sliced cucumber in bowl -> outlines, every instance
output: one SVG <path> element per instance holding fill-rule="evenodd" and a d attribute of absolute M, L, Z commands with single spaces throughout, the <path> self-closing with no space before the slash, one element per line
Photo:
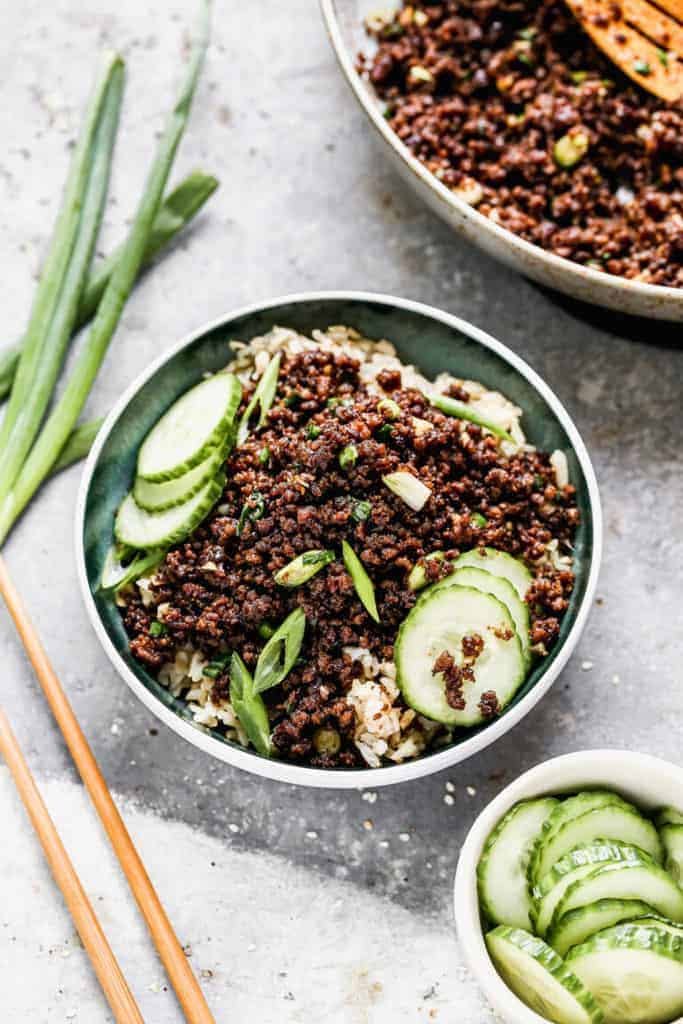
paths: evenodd
<path fill-rule="evenodd" d="M 545 874 L 561 857 L 575 846 L 592 841 L 599 836 L 622 844 L 640 847 L 658 862 L 663 860 L 661 844 L 654 826 L 634 808 L 617 797 L 618 802 L 596 807 L 561 824 L 555 831 L 551 831 L 541 838 L 538 848 L 534 851 L 530 864 L 530 880 L 534 882 Z"/>
<path fill-rule="evenodd" d="M 470 567 L 480 569 L 505 579 L 515 588 L 520 599 L 524 600 L 532 581 L 532 575 L 522 561 L 507 553 L 490 547 L 472 549 L 461 554 L 454 563 L 454 568 Z"/>
<path fill-rule="evenodd" d="M 565 854 L 541 880 L 531 893 L 534 901 L 531 917 L 538 935 L 545 936 L 549 928 L 556 909 L 569 887 L 582 878 L 592 873 L 596 867 L 609 863 L 635 862 L 640 863 L 654 863 L 651 857 L 639 848 L 610 842 L 601 839 L 577 847 Z"/>
<path fill-rule="evenodd" d="M 148 512 L 162 512 L 186 502 L 202 489 L 209 480 L 216 476 L 227 455 L 228 446 L 224 445 L 210 451 L 206 459 L 183 475 L 174 479 L 158 483 L 152 483 L 140 476 L 136 477 L 133 488 L 133 496 L 138 506 Z"/>
<path fill-rule="evenodd" d="M 596 868 L 590 873 L 572 884 L 566 891 L 556 908 L 552 921 L 550 935 L 555 930 L 563 916 L 571 911 L 605 899 L 638 899 L 645 902 L 655 911 L 670 919 L 683 921 L 683 891 L 663 868 L 654 863 L 632 862 L 606 864 Z"/>
<path fill-rule="evenodd" d="M 420 599 L 421 601 L 434 590 L 456 584 L 461 586 L 470 587 L 493 596 L 503 603 L 509 612 L 522 647 L 527 669 L 531 663 L 530 634 L 530 621 L 528 605 L 519 597 L 516 589 L 505 577 L 491 573 L 485 570 L 469 566 L 463 566 L 432 586 Z"/>
<path fill-rule="evenodd" d="M 396 639 L 394 653 L 397 670 L 397 682 L 407 703 L 413 708 L 431 719 L 452 726 L 471 726 L 480 724 L 488 718 L 487 697 L 494 698 L 500 711 L 510 702 L 524 680 L 526 669 L 523 651 L 508 609 L 496 598 L 475 589 L 453 585 L 436 590 L 420 599 L 402 623 Z M 463 662 L 463 640 L 475 637 L 481 644 L 481 652 L 471 664 L 473 679 L 462 678 L 462 706 L 457 708 L 448 703 L 443 673 L 435 670 L 435 662 L 445 651 L 459 667 Z"/>
<path fill-rule="evenodd" d="M 560 1024 L 600 1024 L 603 1019 L 602 1013 L 590 991 L 568 967 L 559 955 L 540 939 L 521 929 L 499 926 L 486 935 L 486 944 L 495 966 L 511 990 L 531 1008 L 547 1020 Z"/>
<path fill-rule="evenodd" d="M 567 956 L 567 967 L 592 991 L 604 1014 L 605 1024 L 669 1024 L 683 1013 L 683 942 L 675 935 L 663 929 L 633 925 L 622 925 L 600 932 L 585 943 L 573 948 Z"/>
<path fill-rule="evenodd" d="M 631 899 L 606 898 L 577 908 L 566 913 L 553 924 L 546 937 L 547 942 L 561 955 L 565 956 L 573 946 L 579 945 L 595 934 L 620 923 L 653 914 L 655 909 L 641 900 Z"/>
<path fill-rule="evenodd" d="M 478 866 L 477 875 L 480 904 L 488 919 L 494 923 L 529 929 L 530 925 L 531 900 L 527 884 L 526 871 L 532 844 L 539 829 L 558 802 L 553 798 L 541 798 L 517 804 L 501 821 L 487 839 Z"/>
<path fill-rule="evenodd" d="M 683 824 L 668 823 L 660 827 L 660 835 L 664 846 L 666 867 L 679 884 L 683 884 Z"/>
<path fill-rule="evenodd" d="M 137 549 L 165 548 L 182 540 L 201 523 L 221 495 L 225 484 L 225 476 L 220 474 L 207 482 L 200 491 L 187 501 L 163 512 L 153 513 L 144 510 L 136 502 L 131 492 L 125 498 L 117 513 L 114 530 L 116 538 L 119 542 Z"/>
<path fill-rule="evenodd" d="M 240 382 L 233 374 L 222 372 L 205 379 L 179 397 L 152 428 L 143 442 L 138 455 L 137 475 L 150 483 L 159 483 L 181 477 L 207 458 L 213 449 L 224 444 L 225 440 L 234 430 L 235 419 L 242 393 Z"/>
<path fill-rule="evenodd" d="M 668 824 L 679 825 L 683 825 L 683 812 L 672 806 L 667 805 L 659 808 L 654 815 L 654 821 L 658 828 Z"/>

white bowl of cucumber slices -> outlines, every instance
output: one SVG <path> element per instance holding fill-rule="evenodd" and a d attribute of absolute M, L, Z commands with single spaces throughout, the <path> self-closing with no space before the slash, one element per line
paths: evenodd
<path fill-rule="evenodd" d="M 571 753 L 536 766 L 503 790 L 476 820 L 461 850 L 455 881 L 455 914 L 458 936 L 465 958 L 493 1008 L 512 1024 L 668 1024 L 683 1017 L 683 768 L 648 755 L 616 750 L 596 750 Z"/>

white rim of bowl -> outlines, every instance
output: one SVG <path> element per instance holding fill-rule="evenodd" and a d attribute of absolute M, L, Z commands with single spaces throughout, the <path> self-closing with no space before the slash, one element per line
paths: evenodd
<path fill-rule="evenodd" d="M 563 669 L 577 644 L 590 610 L 597 583 L 602 551 L 602 515 L 598 486 L 588 452 L 576 427 L 554 392 L 524 360 L 484 331 L 453 315 L 425 304 L 380 293 L 341 290 L 297 293 L 247 305 L 219 317 L 191 332 L 152 362 L 123 393 L 103 423 L 85 465 L 78 494 L 75 517 L 75 549 L 78 579 L 89 619 L 110 661 L 134 693 L 160 720 L 193 745 L 229 764 L 277 781 L 321 788 L 352 789 L 386 786 L 430 775 L 461 762 L 489 746 L 521 721 L 548 691 Z M 102 448 L 117 420 L 137 392 L 166 362 L 203 335 L 235 320 L 282 306 L 319 301 L 338 301 L 385 304 L 436 320 L 474 340 L 497 354 L 526 379 L 546 402 L 566 432 L 586 480 L 593 527 L 593 551 L 585 591 L 575 621 L 554 661 L 530 691 L 512 708 L 477 734 L 453 747 L 400 764 L 365 769 L 337 770 L 314 768 L 261 757 L 248 749 L 240 749 L 213 737 L 179 716 L 156 698 L 128 667 L 109 637 L 99 616 L 87 578 L 84 547 L 85 506 L 92 476 Z"/>
<path fill-rule="evenodd" d="M 512 1024 L 548 1024 L 548 1020 L 526 1005 L 502 979 L 490 958 L 481 925 L 476 882 L 476 869 L 484 842 L 495 826 L 516 802 L 547 793 L 571 791 L 579 784 L 562 782 L 563 776 L 581 774 L 578 767 L 586 765 L 586 776 L 596 776 L 593 783 L 601 786 L 608 785 L 599 775 L 613 779 L 615 788 L 620 789 L 620 774 L 624 769 L 624 760 L 632 767 L 634 759 L 647 770 L 670 775 L 677 784 L 683 772 L 680 766 L 652 755 L 626 750 L 604 748 L 576 751 L 541 762 L 525 772 L 504 788 L 482 811 L 474 821 L 460 850 L 453 888 L 453 906 L 458 942 L 466 962 L 481 990 L 496 1011 Z M 468 927 L 457 927 L 464 916 Z M 623 783 L 628 789 L 628 779 Z M 533 792 L 535 782 L 539 787 Z M 582 786 L 590 785 L 587 780 Z"/>
<path fill-rule="evenodd" d="M 324 21 L 339 64 L 360 105 L 379 134 L 416 177 L 444 204 L 456 210 L 464 220 L 504 242 L 508 247 L 535 261 L 543 262 L 560 277 L 572 277 L 595 286 L 597 290 L 612 291 L 617 295 L 624 290 L 651 300 L 663 300 L 683 306 L 683 290 L 670 286 L 654 285 L 604 273 L 563 258 L 527 241 L 497 224 L 460 198 L 437 179 L 411 152 L 400 140 L 371 101 L 361 77 L 357 72 L 344 41 L 336 11 L 336 0 L 319 0 Z M 524 266 L 518 272 L 525 273 Z"/>

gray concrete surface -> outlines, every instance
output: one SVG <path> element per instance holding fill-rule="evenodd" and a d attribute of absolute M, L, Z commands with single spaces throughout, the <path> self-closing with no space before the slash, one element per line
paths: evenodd
<path fill-rule="evenodd" d="M 484 1013 L 460 963 L 450 927 L 450 887 L 460 841 L 479 810 L 515 775 L 548 756 L 589 746 L 625 746 L 681 761 L 683 494 L 679 462 L 683 356 L 674 330 L 582 310 L 537 288 L 463 244 L 415 201 L 385 163 L 333 60 L 313 0 L 217 4 L 213 45 L 191 124 L 177 161 L 177 175 L 199 164 L 218 174 L 224 184 L 193 231 L 135 292 L 88 407 L 101 413 L 155 354 L 190 329 L 238 304 L 302 289 L 346 287 L 392 292 L 439 305 L 488 330 L 526 358 L 548 380 L 573 414 L 593 456 L 604 499 L 607 542 L 598 598 L 578 652 L 552 692 L 524 722 L 483 755 L 443 775 L 377 794 L 311 792 L 260 781 L 213 762 L 167 731 L 130 694 L 109 666 L 87 622 L 76 585 L 71 527 L 79 470 L 73 469 L 46 488 L 8 544 L 7 557 L 111 786 L 118 792 L 184 940 L 200 948 L 197 963 L 219 1020 L 301 1021 L 324 1016 L 326 990 L 329 1018 L 350 1024 L 391 1019 L 483 1023 Z M 119 239 L 130 214 L 186 48 L 194 4 L 186 0 L 45 0 L 28 6 L 0 6 L 3 102 L 0 106 L 0 238 L 3 272 L 3 328 L 8 342 L 21 332 L 97 51 L 115 45 L 129 60 L 128 90 L 102 249 Z M 111 1020 L 81 953 L 69 959 L 72 927 L 46 872 L 4 770 L 0 770 L 0 1006 L 11 1023 Z M 80 863 L 150 1021 L 165 1024 L 181 1019 L 131 910 L 72 769 L 4 612 L 0 616 L 3 701 Z M 444 802 L 447 780 L 455 785 L 453 805 Z"/>

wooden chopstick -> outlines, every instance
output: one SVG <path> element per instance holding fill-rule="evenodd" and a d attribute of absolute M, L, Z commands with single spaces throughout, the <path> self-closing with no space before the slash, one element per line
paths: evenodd
<path fill-rule="evenodd" d="M 4 711 L 0 707 L 0 750 L 10 770 L 20 796 L 43 848 L 47 862 L 60 889 L 111 1009 L 118 1024 L 144 1024 L 144 1020 L 111 948 L 42 798 Z"/>
<path fill-rule="evenodd" d="M 99 767 L 59 680 L 52 667 L 38 635 L 24 607 L 3 559 L 0 555 L 0 591 L 14 622 L 50 707 L 117 856 L 189 1024 L 215 1024 L 215 1020 L 209 1009 L 204 996 L 134 844 L 108 789 Z"/>

